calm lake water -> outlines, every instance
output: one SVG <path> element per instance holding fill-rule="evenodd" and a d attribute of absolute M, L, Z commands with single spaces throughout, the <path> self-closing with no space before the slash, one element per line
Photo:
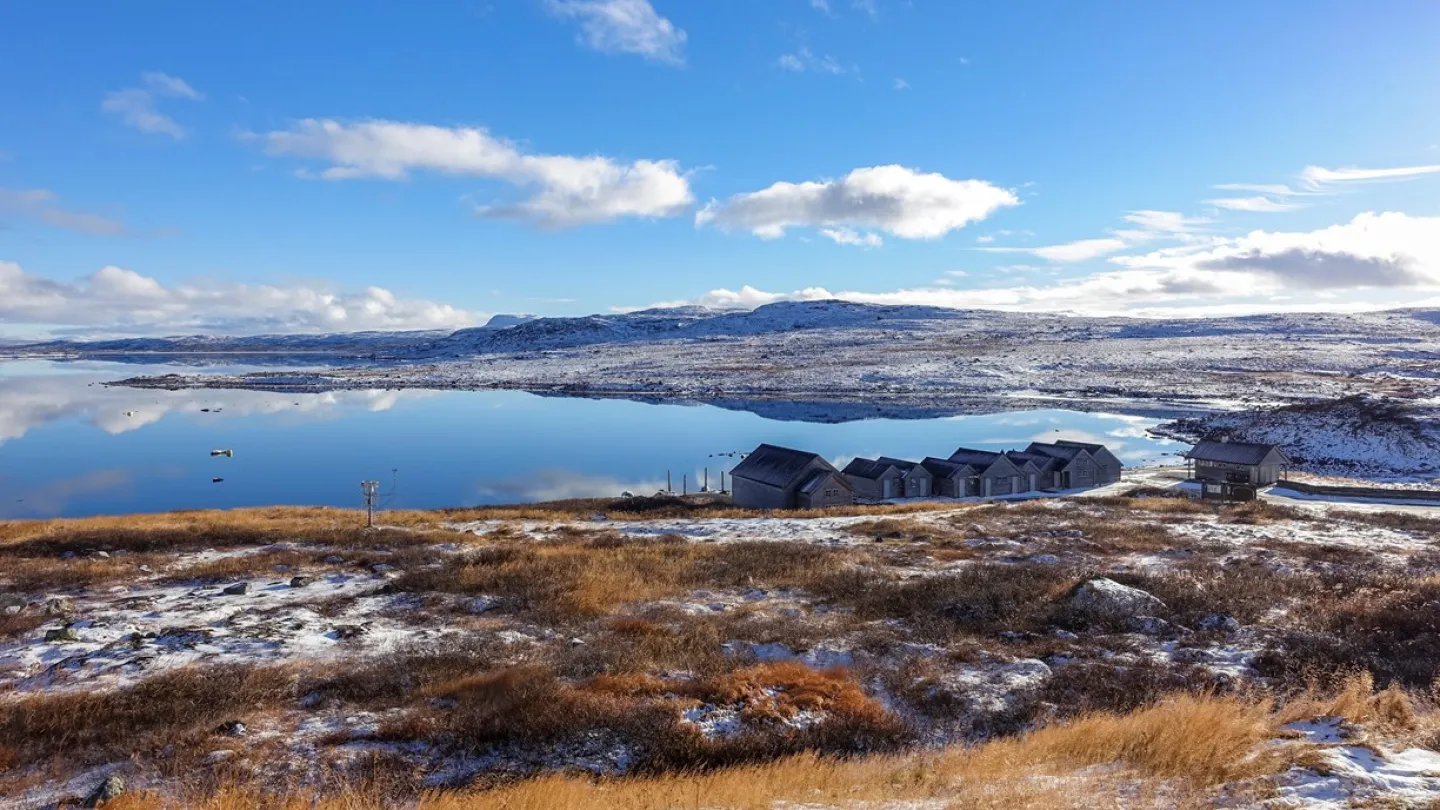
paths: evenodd
<path fill-rule="evenodd" d="M 945 457 L 959 445 L 990 449 L 1022 447 L 1031 440 L 1065 438 L 1104 442 L 1130 466 L 1161 460 L 1183 447 L 1145 435 L 1152 418 L 1051 410 L 913 420 L 878 419 L 836 424 L 778 421 L 715 407 L 544 397 L 519 392 L 383 391 L 289 394 L 242 391 L 157 391 L 103 387 L 101 381 L 184 369 L 104 363 L 0 362 L 0 517 L 41 517 L 286 504 L 360 506 L 360 480 L 379 479 L 391 508 L 426 508 L 616 495 L 625 490 L 647 495 L 663 487 L 670 469 L 677 491 L 685 474 L 694 490 L 708 466 L 711 485 L 739 459 L 719 456 L 767 442 L 817 451 L 840 466 L 854 456 Z M 234 458 L 211 458 L 211 449 L 234 449 Z"/>

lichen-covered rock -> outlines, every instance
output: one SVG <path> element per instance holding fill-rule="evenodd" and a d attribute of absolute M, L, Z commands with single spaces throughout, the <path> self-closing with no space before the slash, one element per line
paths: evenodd
<path fill-rule="evenodd" d="M 1242 627 L 1239 621 L 1229 614 L 1217 613 L 1205 616 L 1198 621 L 1196 625 L 1199 630 L 1210 632 L 1218 632 L 1228 634 L 1238 633 Z"/>
<path fill-rule="evenodd" d="M 73 628 L 67 626 L 62 628 L 47 630 L 44 637 L 45 641 L 53 643 L 70 642 L 76 642 L 80 640 L 79 636 Z"/>
<path fill-rule="evenodd" d="M 1153 615 L 1167 611 L 1163 601 L 1143 590 L 1123 585 L 1107 578 L 1098 577 L 1087 581 L 1078 586 L 1071 597 L 1071 605 L 1078 611 L 1094 618 L 1122 619 Z"/>
<path fill-rule="evenodd" d="M 117 774 L 111 774 L 86 797 L 81 806 L 85 808 L 99 808 L 123 795 L 125 791 L 125 783 L 123 777 Z"/>

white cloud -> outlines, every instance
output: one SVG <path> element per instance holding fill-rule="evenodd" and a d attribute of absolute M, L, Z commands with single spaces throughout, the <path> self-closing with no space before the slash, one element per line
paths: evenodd
<path fill-rule="evenodd" d="M 1415 292 L 1440 293 L 1440 217 L 1416 217 L 1401 213 L 1363 213 L 1349 222 L 1314 231 L 1293 233 L 1257 231 L 1237 238 L 1210 238 L 1194 243 L 1163 248 L 1147 254 L 1114 256 L 1110 261 L 1119 267 L 1068 280 L 963 290 L 941 278 L 927 287 L 882 292 L 836 291 L 816 286 L 793 292 L 768 292 L 746 286 L 738 293 L 717 289 L 694 300 L 666 304 L 700 303 L 727 308 L 749 308 L 782 300 L 817 300 L 831 298 L 878 304 L 904 304 L 1025 311 L 1065 311 L 1099 315 L 1139 315 L 1177 317 L 1284 311 L 1333 311 L 1375 309 L 1404 304 L 1415 305 Z M 1036 269 L 1021 265 L 1010 269 L 1018 273 Z"/>
<path fill-rule="evenodd" d="M 831 55 L 817 56 L 807 47 L 802 47 L 795 52 L 784 54 L 777 60 L 777 66 L 782 69 L 794 72 L 808 72 L 823 73 L 833 75 L 843 75 L 851 70 L 844 67 Z"/>
<path fill-rule="evenodd" d="M 1430 174 L 1440 173 L 1440 164 L 1419 166 L 1378 169 L 1364 169 L 1352 167 L 1332 169 L 1316 166 L 1307 166 L 1301 173 L 1301 180 L 1307 187 L 1320 190 L 1339 184 L 1362 182 L 1406 180 Z"/>
<path fill-rule="evenodd" d="M 1183 271 L 1240 274 L 1265 286 L 1304 290 L 1413 287 L 1440 286 L 1440 217 L 1414 217 L 1398 212 L 1380 213 L 1367 212 L 1358 215 L 1349 222 L 1310 232 L 1270 232 L 1258 230 L 1244 236 L 1226 240 L 1202 250 L 1178 254 L 1153 253 L 1140 256 L 1116 257 L 1113 262 L 1132 267 L 1160 268 Z"/>
<path fill-rule="evenodd" d="M 1262 213 L 1274 213 L 1290 211 L 1302 208 L 1302 204 L 1276 201 L 1264 196 L 1252 196 L 1248 197 L 1210 199 L 1205 202 L 1216 207 L 1236 211 Z"/>
<path fill-rule="evenodd" d="M 977 250 L 1001 253 L 1027 253 L 1057 263 L 1075 263 L 1110 255 L 1142 243 L 1157 240 L 1175 240 L 1191 242 L 1201 239 L 1200 235 L 1211 221 L 1205 218 L 1189 217 L 1176 212 L 1149 210 L 1137 210 L 1126 213 L 1121 219 L 1138 228 L 1112 229 L 1109 236 L 1077 240 L 1066 243 L 1035 247 L 982 247 Z"/>
<path fill-rule="evenodd" d="M 879 13 L 876 0 L 852 0 L 852 7 L 868 15 L 873 19 L 878 18 Z"/>
<path fill-rule="evenodd" d="M 1236 183 L 1215 184 L 1214 189 L 1229 191 L 1254 192 L 1270 195 L 1283 196 L 1289 196 L 1301 193 L 1284 184 L 1258 184 Z"/>
<path fill-rule="evenodd" d="M 29 324 L 77 328 L 111 334 L 201 333 L 236 334 L 322 332 L 459 328 L 480 322 L 482 316 L 432 301 L 397 298 L 390 290 L 377 287 L 341 292 L 304 285 L 284 286 L 209 282 L 169 285 L 127 269 L 110 265 L 73 282 L 60 282 L 24 271 L 17 263 L 0 261 L 0 324 Z"/>
<path fill-rule="evenodd" d="M 826 14 L 831 14 L 831 7 L 828 0 L 810 0 L 810 4 L 811 8 L 822 12 Z"/>
<path fill-rule="evenodd" d="M 1306 207 L 1303 203 L 1295 202 L 1292 198 L 1331 195 L 1342 192 L 1346 185 L 1374 182 L 1403 181 L 1440 173 L 1440 165 L 1427 165 L 1374 169 L 1349 167 L 1334 169 L 1311 165 L 1305 167 L 1299 174 L 1299 189 L 1285 184 L 1228 183 L 1215 185 L 1216 190 L 1250 192 L 1261 196 L 1234 197 L 1206 200 L 1209 204 L 1225 209 L 1256 213 L 1284 212 Z"/>
<path fill-rule="evenodd" d="M 883 239 L 876 233 L 866 233 L 862 234 L 850 228 L 821 228 L 820 233 L 838 244 L 851 246 L 876 247 L 883 245 Z"/>
<path fill-rule="evenodd" d="M 648 0 L 548 0 L 547 7 L 551 14 L 561 19 L 576 20 L 580 23 L 579 40 L 589 47 L 604 53 L 625 53 L 639 55 L 652 61 L 679 66 L 685 63 L 684 48 L 687 38 L 686 32 L 658 14 Z"/>
<path fill-rule="evenodd" d="M 925 174 L 902 166 L 890 165 L 855 169 L 843 178 L 799 183 L 779 182 L 759 191 L 734 195 L 724 202 L 712 201 L 696 214 L 697 227 L 712 223 L 724 229 L 742 229 L 766 239 L 779 238 L 792 227 L 871 229 L 905 239 L 935 239 L 975 221 L 982 220 L 999 208 L 1020 204 L 1014 193 L 982 180 L 953 180 L 937 173 Z"/>
<path fill-rule="evenodd" d="M 47 189 L 26 189 L 22 190 L 0 189 L 0 215 L 12 215 L 41 222 L 52 227 L 73 231 L 88 235 L 112 236 L 124 234 L 125 228 L 122 222 L 95 214 L 68 210 L 61 207 L 57 195 Z"/>
<path fill-rule="evenodd" d="M 333 180 L 369 177 L 401 181 L 417 170 L 496 179 L 535 191 L 532 196 L 522 202 L 477 207 L 476 213 L 483 218 L 512 218 L 552 227 L 607 221 L 622 217 L 668 217 L 680 214 L 694 202 L 687 176 L 674 160 L 638 160 L 626 163 L 603 156 L 525 154 L 513 143 L 476 127 L 448 127 L 380 120 L 352 122 L 306 118 L 287 130 L 273 131 L 260 136 L 269 154 L 320 159 L 332 164 L 318 175 Z"/>
<path fill-rule="evenodd" d="M 905 80 L 901 78 L 896 78 L 894 81 L 894 89 L 899 90 L 905 90 L 910 88 L 910 84 Z"/>
<path fill-rule="evenodd" d="M 1203 226 L 1210 224 L 1211 219 L 1196 217 L 1188 217 L 1177 212 L 1150 210 L 1137 210 L 1129 212 L 1122 217 L 1124 221 L 1141 227 L 1145 233 L 1160 235 L 1191 234 L 1204 230 Z"/>
<path fill-rule="evenodd" d="M 102 110 L 119 116 L 125 124 L 146 133 L 167 135 L 177 140 L 184 138 L 187 132 L 174 119 L 158 111 L 158 103 L 161 98 L 170 98 L 199 101 L 205 97 L 183 80 L 157 72 L 148 72 L 142 75 L 142 86 L 115 91 L 108 93 L 102 103 Z"/>

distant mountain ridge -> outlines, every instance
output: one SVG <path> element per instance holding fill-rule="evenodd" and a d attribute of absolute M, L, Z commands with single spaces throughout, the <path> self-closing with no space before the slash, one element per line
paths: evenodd
<path fill-rule="evenodd" d="M 838 300 L 776 302 L 743 312 L 690 306 L 571 317 L 546 317 L 515 314 L 495 315 L 484 326 L 448 331 L 373 332 L 229 337 L 201 335 L 85 341 L 55 341 L 9 346 L 6 350 L 24 354 L 51 355 L 183 354 L 228 353 L 274 354 L 309 353 L 402 360 L 446 359 L 477 355 L 577 348 L 593 345 L 673 340 L 725 340 L 805 330 L 884 330 L 900 332 L 929 329 L 1003 335 L 1044 334 L 1050 339 L 1081 340 L 1099 338 L 1141 339 L 1234 334 L 1272 334 L 1279 338 L 1309 334 L 1372 334 L 1379 330 L 1428 332 L 1435 329 L 1440 313 L 1433 310 L 1400 310 L 1352 314 L 1317 313 L 1239 316 L 1189 319 L 1152 319 L 954 309 L 930 306 L 869 304 Z"/>

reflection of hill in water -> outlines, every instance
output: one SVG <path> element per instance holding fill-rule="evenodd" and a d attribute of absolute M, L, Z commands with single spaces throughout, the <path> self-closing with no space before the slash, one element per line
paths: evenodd
<path fill-rule="evenodd" d="M 347 408 L 373 412 L 388 410 L 400 400 L 428 397 L 434 393 L 421 390 L 398 391 L 368 390 L 327 392 L 298 395 L 242 390 L 194 390 L 168 391 L 105 386 L 115 375 L 60 373 L 0 377 L 0 443 L 22 437 L 32 430 L 61 420 L 78 419 L 112 436 L 127 433 L 155 423 L 169 415 L 186 413 L 211 418 L 260 414 L 288 415 L 303 418 L 328 418 Z"/>

